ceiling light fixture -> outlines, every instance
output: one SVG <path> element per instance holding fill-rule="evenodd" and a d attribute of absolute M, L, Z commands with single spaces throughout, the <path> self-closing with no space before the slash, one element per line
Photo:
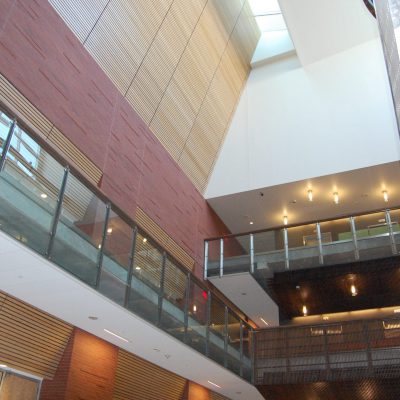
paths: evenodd
<path fill-rule="evenodd" d="M 45 193 L 43 193 L 39 196 L 43 199 L 45 199 L 49 196 Z"/>
<path fill-rule="evenodd" d="M 337 191 L 333 193 L 333 195 L 334 203 L 337 204 L 339 203 L 339 195 Z"/>
<path fill-rule="evenodd" d="M 195 305 L 193 305 L 193 313 L 196 313 L 197 311 L 197 306 Z"/>
<path fill-rule="evenodd" d="M 303 305 L 302 310 L 304 316 L 307 316 L 308 312 L 306 305 Z"/>
<path fill-rule="evenodd" d="M 141 270 L 141 267 L 137 266 L 134 268 L 137 270 Z"/>
<path fill-rule="evenodd" d="M 9 367 L 5 364 L 0 364 L 0 368 L 6 368 Z"/>
<path fill-rule="evenodd" d="M 396 309 L 392 312 L 396 313 L 400 313 L 400 309 Z"/>
<path fill-rule="evenodd" d="M 113 332 L 106 329 L 104 329 L 105 332 L 125 342 L 129 343 L 129 340 L 128 340 L 117 334 Z"/>
<path fill-rule="evenodd" d="M 352 284 L 350 290 L 351 290 L 351 294 L 354 298 L 355 295 L 356 297 L 358 293 L 356 288 L 354 284 Z"/>
<path fill-rule="evenodd" d="M 382 193 L 383 197 L 385 202 L 388 202 L 388 194 L 387 190 L 383 190 Z"/>
<path fill-rule="evenodd" d="M 255 223 L 252 221 L 250 221 L 250 225 L 253 225 Z"/>
<path fill-rule="evenodd" d="M 262 318 L 261 316 L 260 319 L 266 326 L 269 326 L 269 323 Z"/>
<path fill-rule="evenodd" d="M 220 388 L 222 387 L 213 382 L 208 380 L 207 382 L 212 385 L 216 387 Z"/>
<path fill-rule="evenodd" d="M 114 231 L 113 230 L 112 228 L 108 228 L 107 231 L 108 234 L 110 234 Z"/>
<path fill-rule="evenodd" d="M 284 225 L 288 225 L 288 217 L 286 215 L 283 217 L 283 221 Z"/>
<path fill-rule="evenodd" d="M 329 317 L 327 316 L 323 316 L 323 320 L 327 321 L 328 319 L 329 321 Z"/>
<path fill-rule="evenodd" d="M 309 189 L 307 193 L 308 193 L 308 199 L 311 203 L 313 200 L 313 193 L 312 189 Z"/>
<path fill-rule="evenodd" d="M 143 243 L 146 243 L 147 242 L 147 238 L 143 238 Z"/>

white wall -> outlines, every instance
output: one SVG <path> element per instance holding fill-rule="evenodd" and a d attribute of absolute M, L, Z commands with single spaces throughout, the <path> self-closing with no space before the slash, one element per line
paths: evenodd
<path fill-rule="evenodd" d="M 382 51 L 378 38 L 304 67 L 301 66 L 296 55 L 252 70 L 205 194 L 209 198 L 311 178 L 399 160 L 400 156 L 399 140 Z"/>

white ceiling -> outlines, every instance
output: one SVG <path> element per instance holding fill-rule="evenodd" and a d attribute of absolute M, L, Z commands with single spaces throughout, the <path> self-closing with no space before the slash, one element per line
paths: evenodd
<path fill-rule="evenodd" d="M 301 63 L 306 65 L 370 40 L 378 36 L 378 31 L 376 21 L 368 11 L 362 0 L 279 0 L 284 17 Z"/>
<path fill-rule="evenodd" d="M 279 310 L 276 304 L 254 278 L 250 273 L 240 273 L 238 274 L 225 275 L 222 277 L 210 277 L 209 281 L 216 287 L 231 301 L 258 325 L 259 328 L 267 328 L 266 322 L 270 327 L 279 325 Z M 263 318 L 265 322 L 260 319 Z"/>
<path fill-rule="evenodd" d="M 105 297 L 0 231 L 0 289 L 46 312 L 95 335 L 138 356 L 187 379 L 198 383 L 234 400 L 262 400 L 263 398 L 256 388 L 229 371 L 140 318 Z M 128 344 L 104 332 L 105 328 L 129 340 Z M 211 386 L 208 380 L 220 385 L 221 389 Z M 98 316 L 98 321 L 89 320 L 88 316 Z"/>
<path fill-rule="evenodd" d="M 283 225 L 283 216 L 287 214 L 289 224 L 328 218 L 371 210 L 388 208 L 400 205 L 400 162 L 392 162 L 375 166 L 280 185 L 208 199 L 211 206 L 227 226 L 232 233 L 246 232 Z M 333 191 L 338 191 L 340 200 L 339 204 L 333 204 Z M 389 203 L 384 203 L 382 193 L 383 188 L 387 190 L 389 195 Z M 307 196 L 308 187 L 313 189 L 313 201 L 309 202 Z M 250 225 L 251 220 L 254 224 Z"/>

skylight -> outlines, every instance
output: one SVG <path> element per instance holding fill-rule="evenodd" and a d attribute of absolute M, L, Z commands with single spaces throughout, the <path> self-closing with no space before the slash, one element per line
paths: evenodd
<path fill-rule="evenodd" d="M 270 32 L 288 30 L 284 21 L 278 0 L 249 0 L 252 10 L 261 31 L 262 32 Z"/>

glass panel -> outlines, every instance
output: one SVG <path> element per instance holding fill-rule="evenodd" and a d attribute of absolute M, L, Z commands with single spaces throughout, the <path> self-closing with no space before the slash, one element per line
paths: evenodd
<path fill-rule="evenodd" d="M 255 271 L 258 275 L 262 275 L 264 277 L 271 277 L 272 271 L 277 272 L 284 271 L 285 267 L 285 256 L 284 247 L 283 230 L 276 230 L 264 232 L 254 234 L 254 251 Z"/>
<path fill-rule="evenodd" d="M 51 256 L 54 261 L 62 267 L 88 284 L 94 286 L 97 278 L 99 249 L 101 248 L 102 238 L 104 228 L 106 211 L 106 205 L 74 176 L 70 174 L 67 182 L 63 204 L 59 222 L 57 228 L 53 249 Z"/>
<path fill-rule="evenodd" d="M 320 223 L 321 231 L 321 236 L 323 247 L 324 264 L 337 264 L 355 261 L 355 249 L 350 221 L 348 218 L 344 218 L 332 221 L 324 222 Z"/>
<path fill-rule="evenodd" d="M 400 209 L 395 209 L 397 210 L 391 210 L 390 213 L 392 225 L 392 228 L 397 249 L 397 253 L 399 253 L 400 251 Z"/>
<path fill-rule="evenodd" d="M 170 260 L 168 258 L 165 265 L 164 282 L 164 291 L 163 289 L 164 296 L 162 304 L 161 327 L 169 333 L 182 341 L 184 340 L 185 324 L 184 316 L 187 273 L 185 273 Z"/>
<path fill-rule="evenodd" d="M 358 244 L 360 257 L 361 260 L 378 258 L 390 256 L 392 255 L 391 245 L 389 233 L 389 228 L 386 222 L 385 213 L 382 212 L 372 214 L 363 216 L 355 217 L 355 224 Z"/>
<path fill-rule="evenodd" d="M 189 298 L 189 307 L 187 339 L 187 344 L 193 348 L 204 354 L 206 353 L 206 344 L 207 322 L 207 304 L 208 294 L 206 290 L 199 286 L 191 279 L 190 285 Z"/>
<path fill-rule="evenodd" d="M 0 156 L 2 155 L 3 149 L 4 144 L 9 132 L 11 125 L 12 121 L 4 113 L 0 112 Z"/>
<path fill-rule="evenodd" d="M 111 209 L 108 221 L 106 239 L 103 252 L 103 256 L 102 271 L 99 286 L 99 290 L 104 294 L 113 300 L 122 305 L 124 304 L 128 276 L 131 260 L 131 255 L 133 235 L 133 229 L 113 211 Z"/>
<path fill-rule="evenodd" d="M 163 260 L 163 254 L 150 241 L 144 234 L 138 232 L 136 240 L 133 274 L 129 297 L 128 308 L 140 316 L 154 324 L 158 324 L 158 307 L 161 279 Z"/>
<path fill-rule="evenodd" d="M 302 269 L 314 267 L 319 265 L 319 253 L 317 232 L 316 228 L 316 224 L 310 224 L 297 227 L 288 228 L 289 257 L 290 269 Z"/>
<path fill-rule="evenodd" d="M 227 363 L 227 367 L 233 372 L 239 375 L 241 362 L 240 358 L 240 321 L 234 314 L 229 311 L 228 314 L 228 323 L 227 327 L 228 335 L 228 340 Z"/>
<path fill-rule="evenodd" d="M 37 398 L 39 387 L 39 382 L 34 380 L 19 376 L 10 373 L 6 373 L 4 377 L 1 388 L 0 398 L 3 400 L 36 400 Z"/>
<path fill-rule="evenodd" d="M 224 366 L 225 354 L 224 348 L 225 328 L 225 307 L 223 303 L 218 300 L 214 297 L 212 297 L 211 300 L 210 328 L 209 341 L 209 357 L 218 363 Z"/>
<path fill-rule="evenodd" d="M 234 237 L 224 238 L 224 256 L 223 271 L 224 275 L 231 273 L 250 271 L 250 235 L 243 235 Z"/>
<path fill-rule="evenodd" d="M 248 324 L 243 324 L 243 363 L 242 361 L 243 378 L 247 380 L 247 381 L 251 381 L 252 366 L 251 365 L 251 349 L 252 345 L 251 340 L 251 333 L 250 335 L 251 328 L 246 325 Z"/>
<path fill-rule="evenodd" d="M 220 239 L 216 239 L 208 242 L 208 266 L 207 268 L 208 276 L 216 276 L 219 274 L 220 258 Z"/>
<path fill-rule="evenodd" d="M 57 161 L 41 148 L 21 129 L 17 128 L 9 150 L 3 170 L 0 175 L 0 223 L 1 229 L 41 254 L 45 254 L 47 250 L 54 212 L 56 207 L 58 195 L 64 173 L 64 169 Z"/>

